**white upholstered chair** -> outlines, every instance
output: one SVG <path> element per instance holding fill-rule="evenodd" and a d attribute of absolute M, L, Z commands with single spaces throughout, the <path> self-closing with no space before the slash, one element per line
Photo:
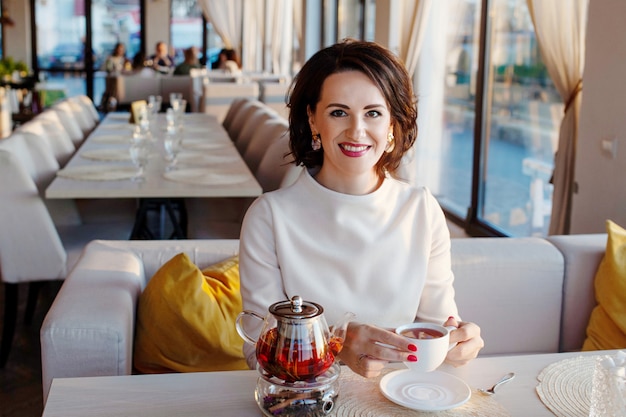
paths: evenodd
<path fill-rule="evenodd" d="M 100 122 L 101 118 L 95 105 L 91 98 L 85 95 L 79 95 L 72 98 L 77 101 L 85 109 L 92 119 L 96 124 Z"/>
<path fill-rule="evenodd" d="M 301 166 L 297 166 L 292 162 L 293 158 L 289 155 L 290 151 L 289 144 L 289 133 L 287 131 L 271 143 L 266 149 L 255 173 L 255 177 L 261 186 L 264 192 L 268 192 L 291 185 L 298 177 L 304 168 Z"/>
<path fill-rule="evenodd" d="M 256 135 L 263 125 L 267 122 L 274 119 L 279 119 L 284 120 L 273 110 L 261 103 L 259 107 L 252 111 L 246 113 L 244 121 L 240 130 L 235 137 L 231 137 L 234 141 L 236 147 L 242 156 L 245 155 L 247 149 L 253 136 Z"/>
<path fill-rule="evenodd" d="M 63 101 L 55 104 L 49 109 L 45 111 L 52 111 L 56 112 L 64 128 L 65 128 L 76 148 L 80 146 L 86 137 L 81 127 L 75 117 L 72 109 L 67 101 Z"/>
<path fill-rule="evenodd" d="M 160 93 L 163 98 L 163 102 L 169 104 L 169 97 L 170 93 L 181 93 L 184 100 L 189 104 L 191 112 L 198 112 L 199 104 L 199 97 L 196 96 L 194 85 L 194 80 L 192 77 L 184 75 L 172 75 L 174 76 L 160 77 L 161 87 L 161 91 Z"/>
<path fill-rule="evenodd" d="M 258 167 L 265 153 L 272 144 L 281 137 L 288 135 L 289 126 L 286 120 L 281 117 L 274 117 L 272 116 L 258 123 L 256 128 L 252 134 L 247 146 L 242 155 L 251 172 L 256 173 Z M 251 121 L 255 120 L 251 118 Z"/>
<path fill-rule="evenodd" d="M 130 105 L 132 102 L 140 100 L 147 100 L 150 95 L 161 95 L 161 81 L 159 76 L 125 75 L 120 75 L 115 77 L 112 82 L 116 97 L 118 101 L 118 105 Z"/>
<path fill-rule="evenodd" d="M 18 127 L 15 131 L 26 135 L 33 135 L 38 137 L 49 145 L 59 165 L 62 167 L 67 163 L 74 153 L 76 149 L 69 135 L 61 123 L 56 112 L 50 111 L 45 111 L 26 123 Z"/>
<path fill-rule="evenodd" d="M 85 224 L 56 226 L 25 163 L 29 160 L 23 154 L 28 151 L 24 141 L 14 141 L 11 147 L 6 145 L 4 140 L 0 147 L 0 227 L 0 278 L 5 288 L 5 304 L 2 340 L 0 347 L 0 367 L 4 366 L 9 356 L 17 317 L 17 304 L 19 284 L 29 283 L 29 293 L 26 311 L 26 323 L 30 322 L 36 306 L 38 289 L 42 282 L 63 279 L 76 261 L 86 243 L 96 238 L 121 239 L 128 236 L 128 231 L 115 224 L 83 225 Z M 12 135 L 12 139 L 24 139 Z"/>
<path fill-rule="evenodd" d="M 69 109 L 70 109 L 82 132 L 84 137 L 87 137 L 96 126 L 97 124 L 92 115 L 90 109 L 85 106 L 82 101 L 76 97 L 70 97 L 63 101 L 67 104 Z"/>
<path fill-rule="evenodd" d="M 237 98 L 243 98 L 258 99 L 259 93 L 259 85 L 255 82 L 209 82 L 204 84 L 203 89 L 202 100 L 203 112 L 209 114 L 215 115 L 220 124 L 222 123 L 233 100 Z"/>
<path fill-rule="evenodd" d="M 236 142 L 239 136 L 244 125 L 248 119 L 255 111 L 264 106 L 265 105 L 256 99 L 252 100 L 248 99 L 245 103 L 243 103 L 239 109 L 233 117 L 231 122 L 226 130 L 229 136 L 233 142 Z"/>
<path fill-rule="evenodd" d="M 222 123 L 222 126 L 228 131 L 234 119 L 238 113 L 242 108 L 246 102 L 251 100 L 247 98 L 235 98 L 231 103 Z"/>

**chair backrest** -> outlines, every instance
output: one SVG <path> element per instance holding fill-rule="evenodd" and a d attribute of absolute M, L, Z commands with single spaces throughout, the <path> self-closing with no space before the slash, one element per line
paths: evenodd
<path fill-rule="evenodd" d="M 289 114 L 289 110 L 286 104 L 286 97 L 290 86 L 285 82 L 277 83 L 279 82 L 269 82 L 265 81 L 260 83 L 260 92 L 259 99 L 264 103 L 274 110 L 280 115 L 288 120 Z"/>
<path fill-rule="evenodd" d="M 82 132 L 85 137 L 96 127 L 97 123 L 93 118 L 89 109 L 83 105 L 82 101 L 76 97 L 70 97 L 65 100 L 66 104 L 67 103 L 80 127 Z"/>
<path fill-rule="evenodd" d="M 73 115 L 73 111 L 69 105 L 66 101 L 62 101 L 53 105 L 48 111 L 55 111 L 57 114 L 62 124 L 70 136 L 70 137 L 76 148 L 78 148 L 85 138 L 85 136 L 79 124 Z"/>
<path fill-rule="evenodd" d="M 85 95 L 78 95 L 73 98 L 78 101 L 86 110 L 96 124 L 100 122 L 101 119 L 97 109 L 92 99 Z"/>
<path fill-rule="evenodd" d="M 48 143 L 60 167 L 64 166 L 69 160 L 75 152 L 75 147 L 69 135 L 62 125 L 55 112 L 44 112 L 17 128 L 15 131 L 25 134 L 37 136 Z"/>
<path fill-rule="evenodd" d="M 115 94 L 119 104 L 130 104 L 135 101 L 142 100 L 147 100 L 150 95 L 161 95 L 161 80 L 159 76 L 154 76 L 146 77 L 139 75 L 119 75 L 115 77 Z"/>
<path fill-rule="evenodd" d="M 259 109 L 265 105 L 259 101 L 255 99 L 253 100 L 247 100 L 241 107 L 233 117 L 232 121 L 230 124 L 229 128 L 226 129 L 229 136 L 233 142 L 237 141 L 240 134 L 244 125 L 250 116 Z"/>
<path fill-rule="evenodd" d="M 243 155 L 244 160 L 248 166 L 252 173 L 256 173 L 258 167 L 266 152 L 271 145 L 280 138 L 288 135 L 288 131 L 289 127 L 287 122 L 283 118 L 275 117 L 267 120 L 258 125 L 256 130 L 251 139 Z"/>
<path fill-rule="evenodd" d="M 11 152 L 28 174 L 35 184 L 40 194 L 43 195 L 46 188 L 55 176 L 59 168 L 58 163 L 54 157 L 52 150 L 46 141 L 32 134 L 18 132 L 14 132 L 11 136 L 0 141 L 0 149 Z"/>
<path fill-rule="evenodd" d="M 280 137 L 272 142 L 264 153 L 256 171 L 255 176 L 265 193 L 291 184 L 304 168 L 296 166 L 292 161 L 294 159 L 288 155 L 290 151 L 289 144 L 289 134 L 286 130 Z"/>
<path fill-rule="evenodd" d="M 259 93 L 259 87 L 258 83 L 254 82 L 239 83 L 235 82 L 221 82 L 217 83 L 209 82 L 203 85 L 203 92 L 202 99 L 204 106 L 204 112 L 208 114 L 212 114 L 216 116 L 219 123 L 222 123 L 233 100 L 237 98 L 243 98 L 258 99 Z"/>
<path fill-rule="evenodd" d="M 222 126 L 228 131 L 231 125 L 233 120 L 246 102 L 251 100 L 247 98 L 235 98 L 231 103 L 222 123 Z"/>
<path fill-rule="evenodd" d="M 66 276 L 66 263 L 67 255 L 51 218 L 38 192 L 37 187 L 21 162 L 12 151 L 0 149 L 0 214 L 0 221 L 2 233 L 0 233 L 0 278 L 3 282 L 14 283 L 33 281 L 61 279 Z"/>
<path fill-rule="evenodd" d="M 54 156 L 53 150 L 45 139 L 32 133 L 17 130 L 9 137 L 0 142 L 0 148 L 11 152 L 31 178 L 37 188 L 39 195 L 44 198 L 46 189 L 54 179 L 59 168 L 59 164 Z M 80 215 L 74 200 L 68 199 L 42 199 L 55 225 L 70 225 L 81 224 Z"/>
<path fill-rule="evenodd" d="M 264 105 L 262 105 L 255 110 L 249 113 L 246 118 L 239 133 L 234 141 L 236 147 L 242 156 L 245 154 L 250 142 L 255 134 L 257 134 L 264 124 L 269 121 L 275 119 L 282 119 L 275 111 Z"/>
<path fill-rule="evenodd" d="M 169 97 L 170 93 L 182 93 L 182 98 L 188 102 L 192 112 L 198 112 L 198 103 L 199 97 L 196 97 L 194 89 L 194 80 L 191 76 L 185 75 L 171 75 L 173 76 L 160 77 L 161 85 L 161 94 L 163 98 L 163 102 L 169 104 Z"/>

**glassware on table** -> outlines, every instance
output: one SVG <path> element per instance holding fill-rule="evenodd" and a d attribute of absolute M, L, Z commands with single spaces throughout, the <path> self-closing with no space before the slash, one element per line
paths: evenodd
<path fill-rule="evenodd" d="M 163 141 L 165 152 L 167 164 L 166 171 L 170 171 L 176 169 L 177 159 L 179 153 L 181 149 L 182 141 L 182 136 L 179 131 L 167 128 L 168 130 L 164 138 L 164 143 Z"/>
<path fill-rule="evenodd" d="M 182 113 L 176 111 L 172 108 L 168 108 L 166 111 L 166 128 L 169 132 L 172 129 L 182 131 L 182 125 L 183 127 L 182 118 Z"/>
<path fill-rule="evenodd" d="M 170 104 L 171 105 L 175 102 L 183 99 L 183 94 L 179 92 L 172 92 L 169 94 Z"/>
<path fill-rule="evenodd" d="M 161 95 L 156 95 L 155 98 L 155 103 L 154 107 L 155 111 L 155 114 L 160 112 L 162 107 L 163 99 Z"/>
<path fill-rule="evenodd" d="M 133 163 L 137 168 L 137 172 L 133 180 L 136 181 L 144 181 L 145 179 L 144 172 L 147 165 L 150 154 L 150 147 L 146 140 L 134 140 L 131 144 L 129 151 L 131 159 Z"/>

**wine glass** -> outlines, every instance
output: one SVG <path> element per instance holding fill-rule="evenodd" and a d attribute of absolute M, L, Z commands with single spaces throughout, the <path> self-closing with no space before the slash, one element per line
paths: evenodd
<path fill-rule="evenodd" d="M 137 172 L 133 179 L 135 181 L 145 181 L 144 172 L 145 168 L 148 162 L 149 157 L 150 153 L 150 148 L 145 140 L 138 140 L 132 142 L 130 148 L 130 156 L 133 163 L 137 168 Z"/>
<path fill-rule="evenodd" d="M 166 170 L 169 171 L 176 169 L 177 159 L 179 153 L 181 149 L 182 140 L 182 136 L 176 131 L 170 131 L 169 128 L 164 139 L 164 147 L 166 154 L 166 159 L 168 163 Z"/>

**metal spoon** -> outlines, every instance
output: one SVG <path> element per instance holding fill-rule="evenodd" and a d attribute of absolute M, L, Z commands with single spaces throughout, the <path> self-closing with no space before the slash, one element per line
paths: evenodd
<path fill-rule="evenodd" d="M 477 390 L 481 392 L 488 395 L 491 395 L 495 393 L 496 388 L 503 384 L 512 380 L 515 376 L 514 372 L 510 372 L 502 377 L 502 378 L 491 387 L 487 389 L 479 389 Z"/>

